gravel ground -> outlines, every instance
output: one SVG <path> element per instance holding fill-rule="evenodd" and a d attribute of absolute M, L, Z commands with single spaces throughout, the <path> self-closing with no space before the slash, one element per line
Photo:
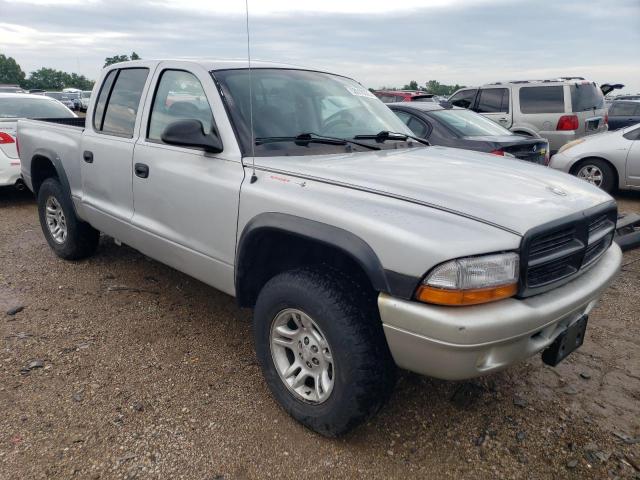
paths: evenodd
<path fill-rule="evenodd" d="M 393 398 L 379 416 L 338 441 L 325 439 L 303 428 L 278 408 L 263 382 L 251 347 L 250 312 L 238 308 L 231 297 L 104 238 L 97 255 L 88 261 L 70 263 L 57 259 L 46 245 L 38 224 L 35 204 L 28 195 L 2 189 L 0 201 L 0 479 L 73 478 L 88 479 L 133 478 L 200 479 L 289 478 L 511 478 L 640 479 L 640 250 L 625 254 L 623 272 L 590 317 L 586 344 L 555 369 L 544 366 L 537 357 L 503 372 L 472 382 L 446 382 L 402 372 Z M 619 194 L 620 210 L 640 212 L 640 194 Z"/>

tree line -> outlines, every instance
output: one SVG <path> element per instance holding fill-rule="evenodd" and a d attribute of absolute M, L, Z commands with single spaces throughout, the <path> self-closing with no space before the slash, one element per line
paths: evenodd
<path fill-rule="evenodd" d="M 75 73 L 70 73 L 51 68 L 43 67 L 35 71 L 30 72 L 28 76 L 22 69 L 15 59 L 0 53 L 0 84 L 8 84 L 17 85 L 26 90 L 39 89 L 57 91 L 67 88 L 76 88 L 82 90 L 91 90 L 95 82 L 83 75 Z M 117 55 L 105 58 L 104 67 L 112 64 L 130 60 L 137 60 L 141 58 L 135 51 L 130 55 Z"/>
<path fill-rule="evenodd" d="M 459 89 L 466 87 L 463 85 L 449 85 L 443 84 L 435 80 L 430 80 L 426 82 L 424 86 L 419 85 L 417 81 L 411 80 L 410 82 L 400 89 L 395 87 L 381 87 L 380 90 L 406 90 L 423 91 L 434 95 L 449 96 Z"/>

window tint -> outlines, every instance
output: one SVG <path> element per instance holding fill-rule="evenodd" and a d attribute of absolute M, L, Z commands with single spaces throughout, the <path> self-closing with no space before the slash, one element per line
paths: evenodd
<path fill-rule="evenodd" d="M 213 123 L 212 110 L 206 98 L 202 85 L 194 75 L 188 72 L 173 70 L 166 70 L 162 74 L 156 91 L 149 123 L 148 136 L 149 140 L 161 141 L 161 136 L 166 127 L 177 121 L 185 119 L 197 119 L 202 123 L 205 134 L 210 134 Z"/>
<path fill-rule="evenodd" d="M 407 126 L 413 131 L 416 136 L 423 138 L 427 136 L 430 130 L 428 126 L 424 122 L 417 118 L 412 116 Z"/>
<path fill-rule="evenodd" d="M 104 108 L 116 75 L 118 70 L 111 70 L 107 75 L 101 87 L 100 91 L 95 107 L 93 117 L 93 124 L 95 130 L 102 130 L 102 125 L 104 112 Z"/>
<path fill-rule="evenodd" d="M 450 103 L 456 106 L 464 108 L 469 108 L 472 106 L 477 90 L 478 89 L 467 90 L 461 91 L 456 94 L 450 99 Z"/>
<path fill-rule="evenodd" d="M 405 125 L 408 125 L 410 118 L 411 120 L 411 115 L 410 115 L 407 113 L 402 111 L 398 111 L 394 110 L 395 115 L 402 120 Z"/>
<path fill-rule="evenodd" d="M 636 128 L 634 129 L 626 132 L 623 136 L 625 138 L 631 140 L 640 140 L 640 128 Z"/>
<path fill-rule="evenodd" d="M 520 111 L 525 114 L 548 113 L 564 113 L 565 109 L 564 104 L 564 97 L 563 86 L 542 86 L 540 87 L 524 87 L 520 88 L 519 96 L 520 106 Z"/>
<path fill-rule="evenodd" d="M 601 90 L 592 83 L 581 84 L 583 83 L 570 86 L 572 106 L 572 112 L 579 112 L 592 110 L 604 108 L 604 97 Z"/>
<path fill-rule="evenodd" d="M 508 106 L 509 103 L 508 90 L 504 88 L 493 88 L 489 89 L 484 89 L 480 90 L 478 105 L 476 111 L 479 113 L 488 113 L 503 112 L 507 113 L 509 110 Z"/>
<path fill-rule="evenodd" d="M 426 123 L 412 115 L 408 113 L 394 110 L 394 113 L 404 122 L 415 135 L 419 137 L 424 138 L 430 133 L 430 128 Z"/>
<path fill-rule="evenodd" d="M 485 117 L 474 112 L 466 110 L 450 109 L 430 112 L 430 116 L 434 117 L 439 120 L 459 135 L 463 137 L 474 136 L 496 136 L 513 135 L 513 133 Z"/>
<path fill-rule="evenodd" d="M 138 69 L 124 69 L 120 70 L 108 100 L 104 117 L 102 128 L 102 132 L 121 136 L 132 137 L 137 113 L 139 106 L 141 96 L 148 73 L 148 69 L 136 68 Z"/>
<path fill-rule="evenodd" d="M 624 102 L 613 102 L 613 103 L 609 110 L 609 116 L 629 116 L 637 114 L 636 104 Z"/>

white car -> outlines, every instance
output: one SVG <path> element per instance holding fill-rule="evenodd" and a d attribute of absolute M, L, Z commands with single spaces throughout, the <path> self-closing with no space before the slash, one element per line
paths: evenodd
<path fill-rule="evenodd" d="M 632 126 L 618 130 L 581 138 L 568 143 L 561 148 L 558 153 L 551 158 L 549 166 L 575 175 L 604 190 L 610 192 L 616 189 L 640 189 L 640 123 Z"/>
<path fill-rule="evenodd" d="M 13 93 L 0 93 L 0 187 L 21 184 L 20 162 L 15 139 L 18 119 L 23 118 L 71 118 L 76 116 L 72 111 L 56 100 L 45 96 Z"/>
<path fill-rule="evenodd" d="M 81 111 L 86 112 L 88 108 L 92 91 L 88 90 L 89 91 L 82 91 L 80 95 L 81 109 Z"/>

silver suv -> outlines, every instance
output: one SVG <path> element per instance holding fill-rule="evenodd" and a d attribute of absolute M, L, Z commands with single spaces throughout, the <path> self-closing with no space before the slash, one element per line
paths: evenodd
<path fill-rule="evenodd" d="M 515 133 L 548 139 L 552 154 L 561 148 L 565 143 L 586 135 L 607 130 L 607 112 L 602 91 L 595 84 L 580 77 L 563 77 L 558 79 L 544 80 L 530 80 L 492 83 L 477 87 L 460 89 L 451 96 L 449 100 L 453 105 L 473 110 L 509 129 Z"/>

